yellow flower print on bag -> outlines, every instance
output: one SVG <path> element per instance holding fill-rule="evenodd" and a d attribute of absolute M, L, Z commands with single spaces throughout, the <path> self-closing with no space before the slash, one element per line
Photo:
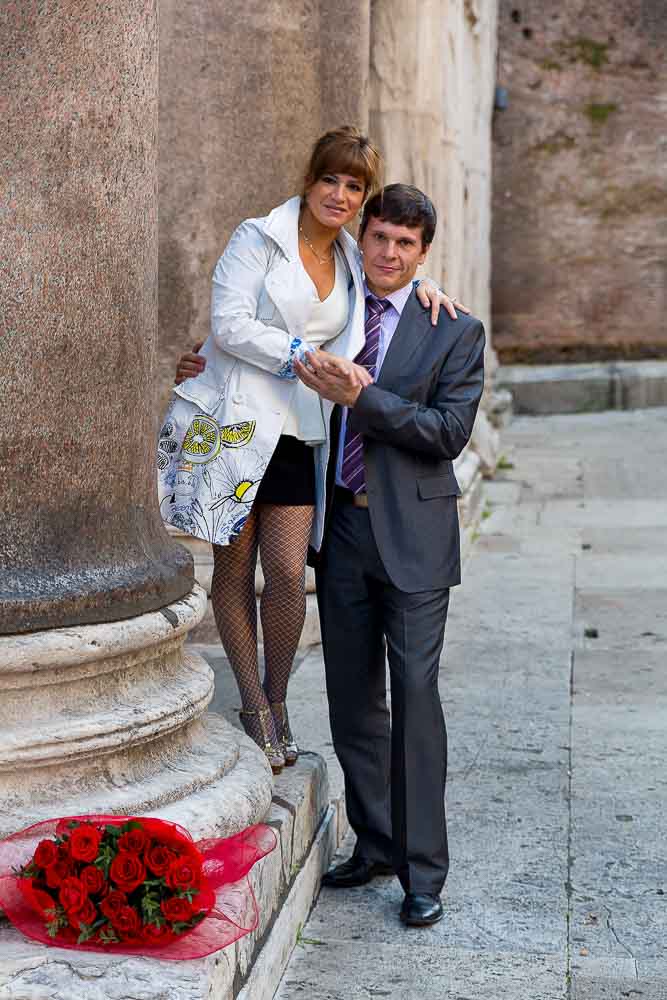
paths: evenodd
<path fill-rule="evenodd" d="M 218 455 L 221 445 L 221 435 L 219 426 L 213 419 L 202 414 L 197 414 L 192 421 L 187 431 L 181 447 L 182 455 L 190 462 L 194 464 L 204 464 L 210 462 Z"/>
<path fill-rule="evenodd" d="M 256 421 L 245 421 L 220 427 L 214 419 L 204 414 L 197 414 L 192 421 L 184 438 L 181 450 L 183 456 L 190 462 L 197 464 L 207 464 L 217 457 L 222 448 L 241 448 L 248 444 L 254 434 Z"/>
<path fill-rule="evenodd" d="M 220 434 L 222 443 L 224 447 L 233 448 L 239 448 L 245 446 L 252 439 L 255 429 L 256 421 L 244 421 L 237 423 L 220 427 Z"/>

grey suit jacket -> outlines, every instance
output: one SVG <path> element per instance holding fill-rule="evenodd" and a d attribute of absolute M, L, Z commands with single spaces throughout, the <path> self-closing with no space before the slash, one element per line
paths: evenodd
<path fill-rule="evenodd" d="M 452 465 L 470 438 L 483 387 L 484 329 L 479 319 L 462 314 L 454 321 L 441 309 L 437 327 L 431 325 L 430 312 L 422 307 L 413 291 L 405 306 L 376 383 L 364 389 L 349 416 L 352 428 L 363 435 L 369 510 L 374 535 L 385 569 L 396 588 L 409 593 L 448 587 L 460 583 L 460 549 L 457 501 L 460 491 Z"/>

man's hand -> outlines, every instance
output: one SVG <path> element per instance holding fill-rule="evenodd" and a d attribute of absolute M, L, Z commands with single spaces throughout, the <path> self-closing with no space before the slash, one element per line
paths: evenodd
<path fill-rule="evenodd" d="M 202 356 L 198 353 L 205 341 L 201 341 L 194 344 L 191 352 L 183 354 L 179 359 L 177 363 L 175 382 L 176 386 L 180 384 L 186 379 L 195 377 L 202 373 L 206 366 L 206 358 Z"/>
<path fill-rule="evenodd" d="M 426 308 L 431 307 L 431 319 L 432 325 L 436 325 L 441 305 L 443 305 L 452 319 L 457 319 L 457 314 L 455 306 L 462 312 L 466 314 L 470 314 L 470 309 L 459 303 L 456 297 L 451 298 L 442 291 L 429 279 L 422 279 L 417 287 L 416 294 L 421 304 Z"/>
<path fill-rule="evenodd" d="M 371 384 L 373 380 L 370 374 L 366 368 L 357 364 L 350 360 L 330 353 L 321 349 L 317 349 L 315 356 L 321 365 L 325 373 L 333 375 L 345 376 L 349 376 L 362 387 Z M 310 366 L 310 361 L 313 356 L 313 352 L 309 352 L 306 356 L 306 364 Z"/>
<path fill-rule="evenodd" d="M 306 365 L 298 361 L 294 361 L 294 370 L 301 381 L 324 398 L 344 406 L 353 408 L 364 385 L 368 385 L 372 380 L 367 370 L 349 361 L 318 351 L 308 352 Z"/>

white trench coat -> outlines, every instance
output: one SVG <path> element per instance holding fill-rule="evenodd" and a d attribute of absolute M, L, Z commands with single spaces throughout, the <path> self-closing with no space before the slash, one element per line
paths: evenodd
<path fill-rule="evenodd" d="M 249 515 L 258 487 L 283 429 L 297 384 L 291 363 L 308 349 L 305 330 L 314 300 L 314 287 L 300 261 L 298 245 L 299 196 L 280 205 L 264 218 L 246 220 L 236 229 L 214 271 L 211 312 L 211 332 L 200 352 L 208 359 L 204 373 L 174 388 L 174 394 L 159 435 L 157 460 L 159 500 L 163 519 L 183 531 L 213 543 L 226 545 L 239 533 Z M 363 275 L 356 241 L 342 229 L 337 239 L 350 269 L 348 322 L 344 330 L 325 346 L 327 351 L 353 359 L 364 345 L 364 314 Z M 328 428 L 333 403 L 321 401 L 328 440 L 315 447 L 316 510 L 311 542 L 319 550 L 323 532 L 326 470 L 329 454 Z"/>

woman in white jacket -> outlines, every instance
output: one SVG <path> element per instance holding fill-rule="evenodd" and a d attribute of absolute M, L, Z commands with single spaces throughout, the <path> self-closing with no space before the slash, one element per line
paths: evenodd
<path fill-rule="evenodd" d="M 295 378 L 292 362 L 325 345 L 333 364 L 349 366 L 364 344 L 365 299 L 357 244 L 345 229 L 380 183 L 381 155 L 355 128 L 343 127 L 324 134 L 315 145 L 305 177 L 304 193 L 279 206 L 264 218 L 246 220 L 236 229 L 216 267 L 213 278 L 211 333 L 201 351 L 200 374 L 179 384 L 161 430 L 158 447 L 159 492 L 162 515 L 167 522 L 213 544 L 214 564 L 211 598 L 222 643 L 236 677 L 244 707 L 239 716 L 247 732 L 263 748 L 275 774 L 296 761 L 299 751 L 290 730 L 285 701 L 288 681 L 305 616 L 305 561 L 309 540 L 319 550 L 323 530 L 325 474 L 328 458 L 328 429 L 331 406 Z M 259 606 L 264 636 L 265 679 L 261 684 L 258 666 L 255 575 L 258 548 L 266 581 Z M 435 299 L 450 302 L 431 286 L 418 292 L 424 305 Z"/>

